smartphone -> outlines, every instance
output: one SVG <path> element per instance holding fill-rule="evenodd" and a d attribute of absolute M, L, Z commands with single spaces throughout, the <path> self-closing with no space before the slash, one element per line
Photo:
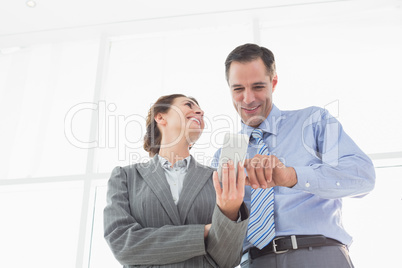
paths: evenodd
<path fill-rule="evenodd" d="M 239 162 L 243 163 L 245 159 L 247 152 L 249 137 L 245 134 L 226 133 L 224 137 L 222 148 L 219 160 L 218 169 L 218 174 L 220 183 L 222 180 L 222 165 L 226 163 L 230 160 L 232 160 L 234 164 L 237 179 L 237 166 Z"/>

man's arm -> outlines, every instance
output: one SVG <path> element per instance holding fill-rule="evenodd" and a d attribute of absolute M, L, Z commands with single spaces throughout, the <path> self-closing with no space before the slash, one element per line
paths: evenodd
<path fill-rule="evenodd" d="M 245 165 L 248 175 L 246 183 L 252 186 L 253 188 L 278 186 L 291 187 L 311 193 L 327 199 L 364 195 L 371 191 L 374 187 L 375 181 L 375 172 L 372 162 L 343 130 L 341 124 L 324 110 L 318 110 L 312 117 L 315 123 L 309 128 L 304 129 L 304 136 L 316 141 L 315 148 L 311 148 L 312 152 L 316 156 L 308 166 L 299 166 L 287 167 L 276 157 L 272 155 L 265 156 L 257 155 L 250 159 L 246 160 Z"/>

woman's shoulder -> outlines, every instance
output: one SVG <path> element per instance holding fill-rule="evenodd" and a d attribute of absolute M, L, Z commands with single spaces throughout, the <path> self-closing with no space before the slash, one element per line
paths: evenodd
<path fill-rule="evenodd" d="M 119 171 L 121 172 L 122 171 L 126 173 L 131 173 L 137 171 L 137 170 L 146 169 L 155 165 L 155 160 L 152 158 L 139 162 L 133 163 L 123 166 L 116 166 L 113 170 L 114 172 Z"/>
<path fill-rule="evenodd" d="M 199 161 L 194 158 L 195 157 L 191 155 L 191 161 L 194 161 L 196 167 L 199 168 L 205 169 L 214 172 L 212 171 L 216 171 L 217 169 L 212 167 L 208 165 L 207 166 L 206 160 L 207 162 L 207 158 L 202 159 L 202 161 Z"/>

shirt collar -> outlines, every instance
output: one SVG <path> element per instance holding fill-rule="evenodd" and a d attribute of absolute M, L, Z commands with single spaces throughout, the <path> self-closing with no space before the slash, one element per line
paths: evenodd
<path fill-rule="evenodd" d="M 191 159 L 191 155 L 182 160 L 177 161 L 174 165 L 173 167 L 185 168 L 185 170 L 188 170 Z M 166 169 L 167 168 L 171 168 L 172 166 L 172 164 L 166 159 L 158 154 L 158 158 L 160 163 L 162 167 Z"/>
<path fill-rule="evenodd" d="M 277 135 L 278 131 L 278 126 L 280 122 L 281 118 L 281 112 L 273 103 L 272 105 L 272 109 L 268 116 L 258 127 L 259 128 L 263 130 L 263 132 L 266 132 L 275 135 Z M 246 125 L 242 120 L 241 125 L 241 133 L 246 134 L 250 137 L 252 132 L 256 128 Z"/>

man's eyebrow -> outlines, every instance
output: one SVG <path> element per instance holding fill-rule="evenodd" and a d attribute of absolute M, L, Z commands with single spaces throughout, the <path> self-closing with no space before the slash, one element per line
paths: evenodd
<path fill-rule="evenodd" d="M 233 88 L 238 87 L 243 87 L 243 85 L 239 84 L 234 84 L 229 87 Z"/>
<path fill-rule="evenodd" d="M 268 84 L 265 82 L 257 82 L 252 84 L 253 86 L 264 85 L 264 86 Z M 240 87 L 244 87 L 243 85 L 239 84 L 234 84 L 230 86 L 231 88 Z"/>
<path fill-rule="evenodd" d="M 265 82 L 257 82 L 252 84 L 255 86 L 256 85 L 267 85 L 267 83 Z"/>

